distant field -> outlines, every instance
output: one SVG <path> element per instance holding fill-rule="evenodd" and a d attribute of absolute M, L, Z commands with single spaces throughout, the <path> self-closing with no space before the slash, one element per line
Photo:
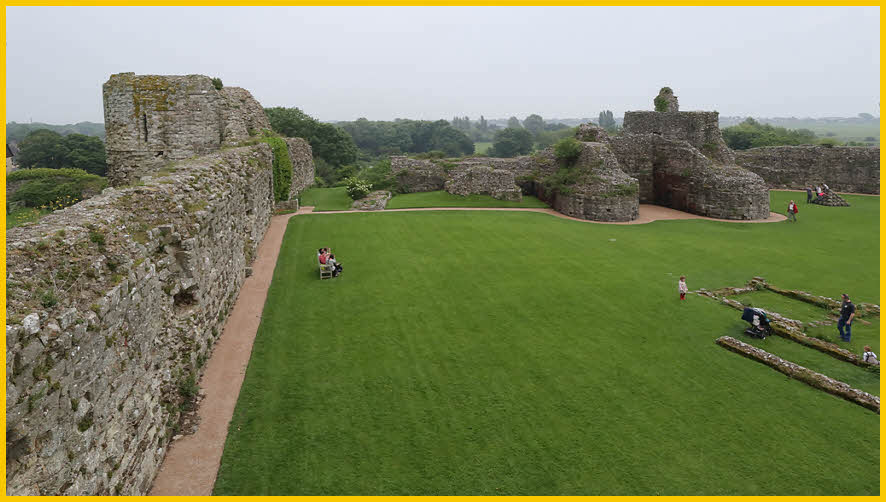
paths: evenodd
<path fill-rule="evenodd" d="M 880 134 L 878 122 L 845 123 L 829 122 L 822 120 L 803 119 L 789 120 L 757 119 L 759 122 L 777 127 L 784 127 L 788 129 L 809 129 L 822 138 L 829 137 L 841 142 L 852 141 L 863 142 L 870 138 L 875 138 L 875 143 L 879 145 Z M 737 124 L 730 122 L 721 122 L 721 128 L 732 126 Z M 827 136 L 830 132 L 834 136 Z"/>
<path fill-rule="evenodd" d="M 493 143 L 491 142 L 475 142 L 475 153 L 477 154 L 481 154 L 486 153 Z"/>

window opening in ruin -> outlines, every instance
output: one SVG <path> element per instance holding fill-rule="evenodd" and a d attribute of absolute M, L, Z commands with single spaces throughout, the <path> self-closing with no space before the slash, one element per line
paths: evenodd
<path fill-rule="evenodd" d="M 155 157 L 160 157 L 165 153 L 162 151 L 158 151 L 155 153 Z"/>
<path fill-rule="evenodd" d="M 196 297 L 195 299 L 193 288 L 187 290 L 181 291 L 174 295 L 174 307 L 181 308 L 185 308 L 196 303 Z"/>
<path fill-rule="evenodd" d="M 147 142 L 148 140 L 148 130 L 146 113 L 144 113 L 143 112 L 142 123 L 144 130 L 144 141 Z"/>

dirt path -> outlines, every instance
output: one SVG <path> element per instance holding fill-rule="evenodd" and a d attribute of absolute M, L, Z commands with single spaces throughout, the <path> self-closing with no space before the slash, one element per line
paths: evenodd
<path fill-rule="evenodd" d="M 196 434 L 184 436 L 172 443 L 148 495 L 211 496 L 219 467 L 228 428 L 239 394 L 251 353 L 252 348 L 288 221 L 293 216 L 305 214 L 334 214 L 364 212 L 360 211 L 333 211 L 312 213 L 313 207 L 301 207 L 296 213 L 272 217 L 268 230 L 258 248 L 253 266 L 254 274 L 245 280 L 222 334 L 211 355 L 199 384 L 203 397 L 198 409 L 199 424 Z M 658 220 L 697 219 L 743 223 L 775 222 L 785 220 L 785 216 L 773 212 L 766 220 L 716 220 L 654 205 L 640 205 L 640 216 L 636 221 L 610 224 L 641 224 Z M 415 208 L 388 210 L 384 212 L 457 210 L 502 211 L 524 211 L 544 213 L 567 219 L 589 223 L 598 223 L 566 216 L 547 208 Z"/>
<path fill-rule="evenodd" d="M 424 211 L 518 211 L 543 213 L 565 219 L 587 223 L 624 225 L 643 224 L 661 220 L 696 219 L 737 223 L 764 223 L 782 221 L 787 219 L 785 215 L 773 212 L 766 219 L 750 220 L 731 220 L 711 218 L 692 214 L 660 206 L 647 204 L 639 204 L 639 218 L 629 222 L 601 222 L 585 220 L 568 216 L 548 208 L 466 208 L 448 207 L 426 208 L 387 209 L 381 212 Z M 313 212 L 314 206 L 305 206 L 300 208 L 296 214 L 337 214 L 358 213 L 367 211 L 349 210 Z"/>

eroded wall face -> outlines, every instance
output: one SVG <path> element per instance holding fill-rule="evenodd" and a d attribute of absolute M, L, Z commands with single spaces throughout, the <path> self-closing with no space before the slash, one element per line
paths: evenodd
<path fill-rule="evenodd" d="M 624 123 L 624 132 L 628 134 L 653 134 L 661 136 L 667 139 L 687 141 L 715 163 L 731 165 L 735 163 L 734 156 L 723 140 L 719 127 L 719 113 L 714 111 L 672 112 L 638 111 L 625 112 Z"/>
<path fill-rule="evenodd" d="M 104 118 L 105 122 L 108 177 L 111 185 L 120 186 L 136 182 L 140 177 L 156 171 L 169 163 L 212 152 L 224 145 L 233 145 L 271 127 L 261 107 L 246 90 L 235 88 L 216 90 L 210 78 L 202 75 L 171 76 L 123 74 L 114 74 L 103 86 Z"/>
<path fill-rule="evenodd" d="M 312 154 L 312 149 L 306 140 L 299 138 L 285 138 L 289 151 L 293 172 L 290 190 L 290 199 L 295 198 L 305 189 L 314 183 L 315 172 Z"/>
<path fill-rule="evenodd" d="M 8 454 L 6 486 L 8 495 L 101 495 L 106 494 L 145 495 L 166 452 L 184 402 L 182 391 L 189 375 L 197 375 L 219 335 L 245 276 L 245 270 L 266 230 L 273 207 L 272 152 L 266 144 L 216 152 L 175 166 L 175 171 L 147 179 L 145 185 L 113 190 L 45 217 L 33 226 L 10 228 L 7 235 L 7 412 Z"/>
<path fill-rule="evenodd" d="M 778 146 L 735 151 L 736 162 L 741 166 L 760 175 L 770 188 L 795 189 L 803 190 L 807 187 L 825 183 L 833 190 L 838 191 L 871 194 L 879 194 L 879 169 L 880 149 L 876 147 L 834 147 L 812 146 Z"/>

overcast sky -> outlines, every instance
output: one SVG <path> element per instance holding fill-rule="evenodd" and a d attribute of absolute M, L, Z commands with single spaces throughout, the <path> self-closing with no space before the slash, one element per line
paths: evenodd
<path fill-rule="evenodd" d="M 651 109 L 657 90 L 666 84 L 676 90 L 682 110 L 717 110 L 723 115 L 778 116 L 854 116 L 861 111 L 879 115 L 879 8 L 669 7 L 457 7 L 363 8 L 263 7 L 7 7 L 7 121 L 62 123 L 103 120 L 101 86 L 112 73 L 163 74 L 202 74 L 221 77 L 225 85 L 245 87 L 265 106 L 299 107 L 321 121 L 395 118 L 434 119 L 461 116 L 497 118 L 537 113 L 546 118 L 594 117 L 605 108 L 621 116 L 625 110 Z"/>

